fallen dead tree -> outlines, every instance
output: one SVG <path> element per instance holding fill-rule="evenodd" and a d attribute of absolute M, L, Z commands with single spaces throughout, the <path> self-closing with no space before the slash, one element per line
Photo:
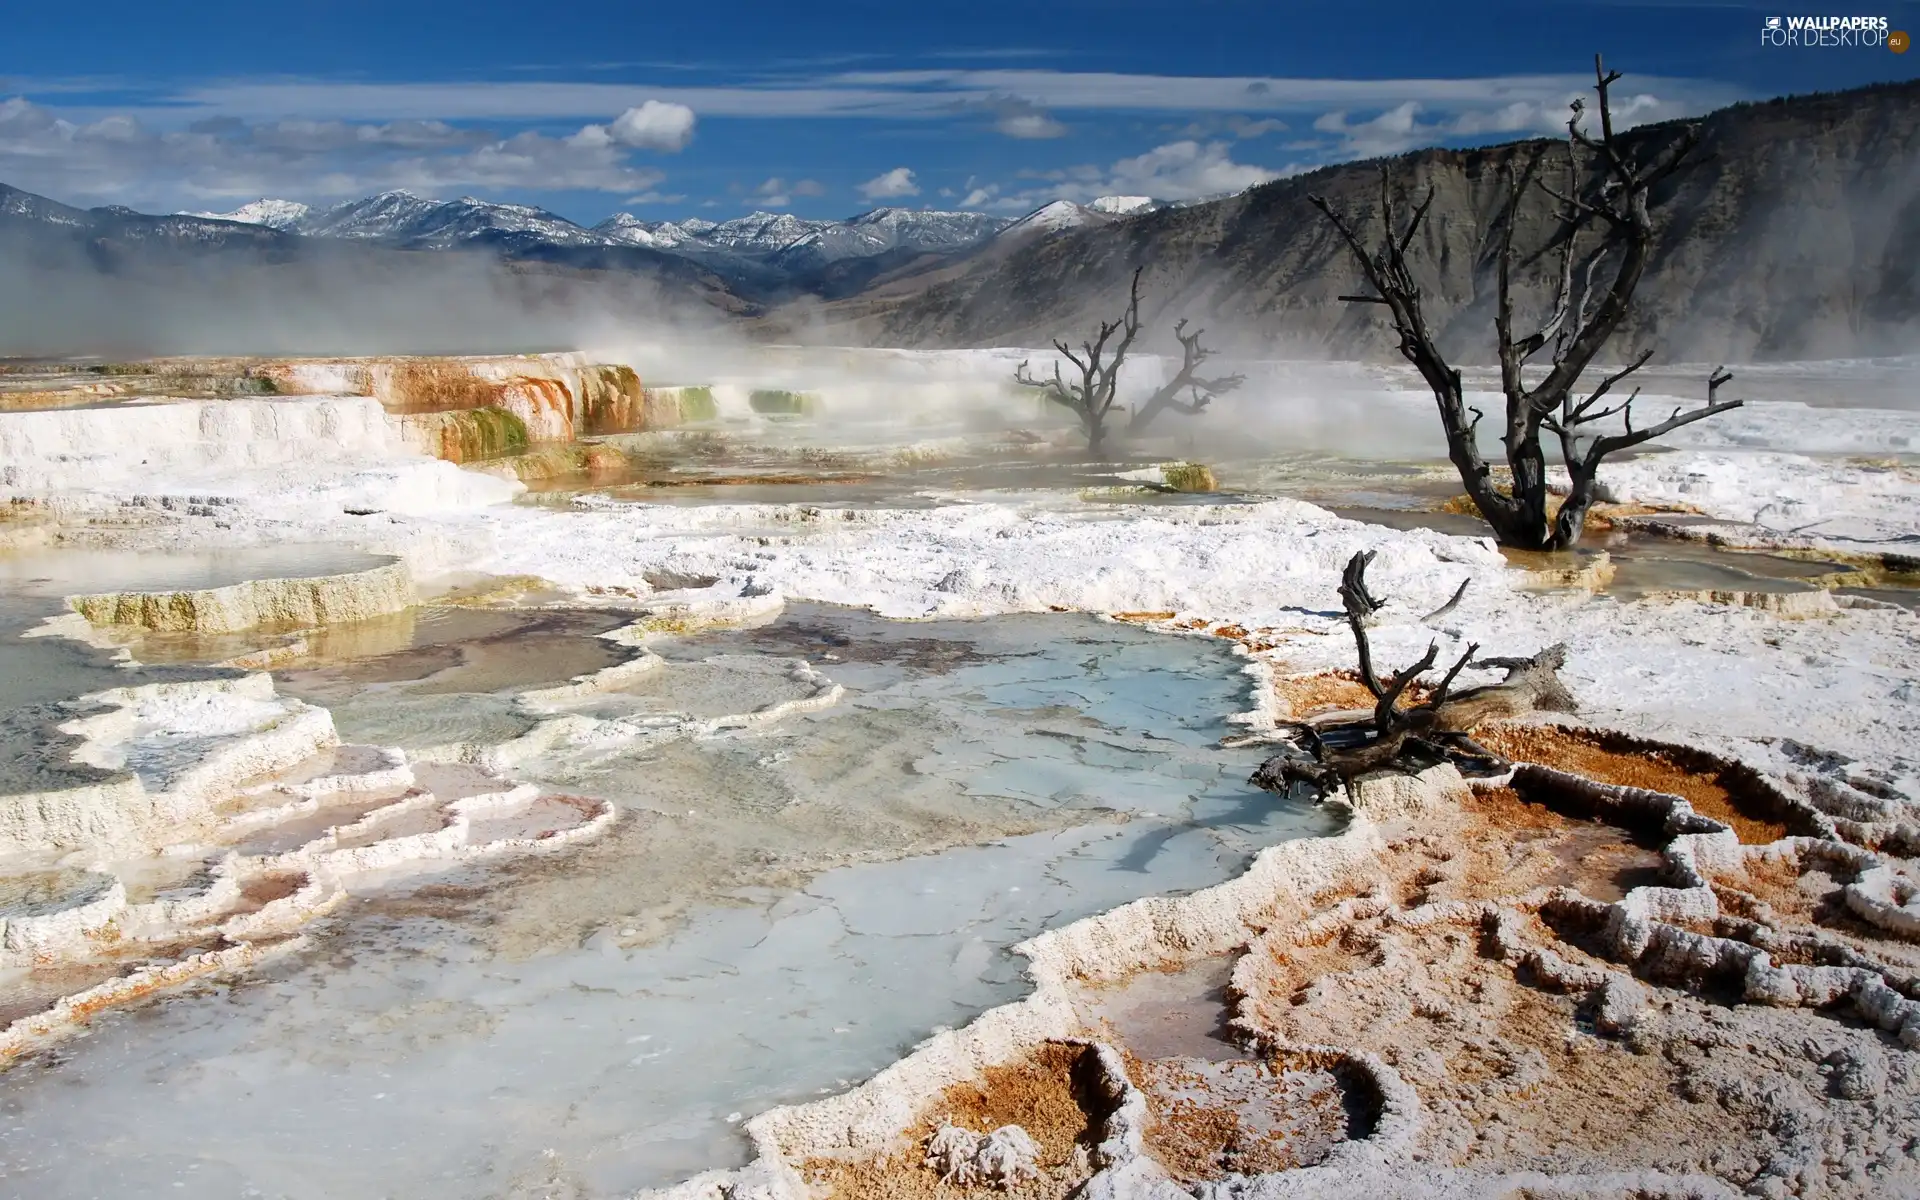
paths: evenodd
<path fill-rule="evenodd" d="M 1356 647 L 1359 679 L 1376 701 L 1371 712 L 1340 712 L 1286 726 L 1284 748 L 1254 771 L 1251 784 L 1285 794 L 1300 786 L 1321 799 L 1364 776 L 1387 772 L 1414 774 L 1447 761 L 1469 775 L 1504 771 L 1510 764 L 1474 741 L 1471 732 L 1483 722 L 1538 711 L 1574 712 L 1575 702 L 1556 674 L 1565 661 L 1566 646 L 1554 645 L 1531 657 L 1473 660 L 1479 644 L 1470 644 L 1431 689 L 1420 703 L 1401 706 L 1424 674 L 1437 665 L 1438 645 L 1432 642 L 1421 659 L 1382 680 L 1375 666 L 1367 626 L 1384 603 L 1368 590 L 1364 572 L 1375 555 L 1371 551 L 1356 553 L 1346 565 L 1339 591 Z M 1452 691 L 1456 678 L 1467 668 L 1507 670 L 1503 682 Z"/>

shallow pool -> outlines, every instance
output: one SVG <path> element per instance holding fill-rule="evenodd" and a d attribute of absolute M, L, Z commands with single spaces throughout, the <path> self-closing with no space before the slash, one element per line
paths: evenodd
<path fill-rule="evenodd" d="M 849 1086 L 929 1034 L 1022 993 L 1021 963 L 1006 948 L 1033 933 L 1138 897 L 1200 888 L 1231 877 L 1261 845 L 1333 829 L 1329 815 L 1278 800 L 1243 783 L 1259 752 L 1218 750 L 1225 714 L 1248 707 L 1249 680 L 1226 644 L 1067 615 L 897 624 L 849 611 L 807 606 L 762 629 L 682 639 L 657 646 L 674 668 L 803 657 L 849 689 L 834 707 L 724 734 L 556 749 L 519 772 L 554 786 L 617 798 L 629 814 L 608 840 L 568 856 L 365 898 L 323 928 L 312 951 L 237 986 L 201 989 L 100 1019 L 91 1035 L 0 1077 L 0 1191 L 49 1197 L 144 1197 L 181 1188 L 205 1197 L 617 1195 L 745 1158 L 739 1121 L 769 1107 Z"/>

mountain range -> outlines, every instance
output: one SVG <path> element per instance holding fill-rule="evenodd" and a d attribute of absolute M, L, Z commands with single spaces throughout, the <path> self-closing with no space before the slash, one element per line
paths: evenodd
<path fill-rule="evenodd" d="M 753 336 L 792 337 L 804 329 L 848 342 L 904 346 L 1043 345 L 1115 315 L 1134 268 L 1144 268 L 1146 342 L 1169 348 L 1168 327 L 1182 315 L 1209 326 L 1209 345 L 1256 354 L 1390 359 L 1395 342 L 1376 309 L 1340 301 L 1358 282 L 1344 245 L 1309 199 L 1320 194 L 1365 226 L 1377 209 L 1382 168 L 1402 193 L 1436 197 L 1412 259 L 1430 322 L 1463 362 L 1491 361 L 1491 312 L 1509 169 L 1535 155 L 1565 153 L 1562 142 L 1527 140 L 1470 149 L 1433 149 L 1322 168 L 1212 200 L 1171 204 L 1142 197 L 1107 197 L 1083 206 L 1059 200 L 1013 221 L 981 214 L 884 208 L 835 222 L 762 211 L 726 221 L 645 221 L 621 212 L 590 228 L 538 208 L 466 198 L 442 202 L 394 191 L 317 210 L 285 200 L 261 200 L 227 213 L 142 214 L 120 206 L 80 209 L 0 184 L 0 252 L 33 268 L 42 282 L 93 275 L 116 304 L 133 279 L 158 296 L 188 278 L 204 284 L 209 308 L 235 288 L 210 283 L 222 265 L 269 271 L 255 291 L 277 303 L 283 280 L 355 279 L 356 295 L 406 279 L 472 279 L 477 268 L 515 294 L 634 313 L 682 304 L 744 320 Z M 1659 234 L 1619 349 L 1654 348 L 1664 360 L 1861 356 L 1910 352 L 1920 320 L 1920 80 L 1736 106 L 1703 117 L 1696 161 L 1655 197 Z M 1542 246 L 1551 234 L 1547 204 L 1522 211 L 1516 244 Z M 1631 153 L 1651 153 L 1680 130 L 1667 122 L 1639 127 L 1624 135 Z M 1539 301 L 1550 265 L 1543 254 L 1524 264 L 1515 281 L 1523 300 Z M 47 306 L 30 296 L 13 305 L 17 328 L 49 328 Z"/>
<path fill-rule="evenodd" d="M 812 262 L 857 257 L 905 247 L 939 249 L 964 246 L 990 236 L 1011 222 L 976 212 L 942 212 L 884 207 L 844 221 L 805 219 L 789 214 L 757 211 L 722 223 L 698 218 L 647 222 L 622 211 L 589 228 L 538 207 L 490 202 L 470 196 L 442 203 L 399 189 L 321 209 L 286 200 L 260 199 L 230 212 L 180 213 L 176 216 L 255 224 L 303 236 L 374 240 L 412 249 L 445 249 L 473 242 L 567 246 L 637 246 L 696 255 L 768 256 L 792 250 Z"/>

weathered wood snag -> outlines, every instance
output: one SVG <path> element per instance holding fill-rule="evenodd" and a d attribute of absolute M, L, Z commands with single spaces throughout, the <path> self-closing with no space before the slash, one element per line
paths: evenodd
<path fill-rule="evenodd" d="M 1501 380 L 1507 411 L 1502 439 L 1512 482 L 1510 491 L 1499 487 L 1475 440 L 1483 412 L 1466 404 L 1460 372 L 1445 360 L 1428 325 L 1407 257 L 1435 199 L 1431 187 L 1400 229 L 1388 169 L 1381 167 L 1380 245 L 1371 251 L 1350 223 L 1319 195 L 1308 198 L 1334 226 L 1373 291 L 1345 297 L 1341 300 L 1386 306 L 1403 356 L 1417 368 L 1435 396 L 1452 460 L 1471 499 L 1504 545 L 1537 550 L 1561 550 L 1577 544 L 1596 493 L 1597 468 L 1605 457 L 1742 404 L 1718 399 L 1718 389 L 1732 377 L 1718 368 L 1709 376 L 1706 405 L 1635 427 L 1637 390 L 1618 403 L 1606 403 L 1616 387 L 1650 361 L 1650 349 L 1602 379 L 1582 397 L 1579 382 L 1623 322 L 1655 242 L 1649 195 L 1688 162 L 1700 139 L 1699 126 L 1688 124 L 1661 145 L 1628 146 L 1616 136 L 1608 91 L 1621 74 L 1606 70 L 1596 54 L 1599 136 L 1583 129 L 1584 101 L 1573 101 L 1561 189 L 1540 178 L 1547 151 L 1540 148 L 1517 172 L 1509 167 L 1508 198 L 1498 247 L 1496 329 Z M 1557 228 L 1540 257 L 1559 251 L 1553 306 L 1533 332 L 1517 336 L 1513 296 L 1514 230 L 1523 204 L 1539 193 L 1552 199 Z M 1555 436 L 1570 478 L 1568 492 L 1556 513 L 1550 508 L 1542 430 Z M 1551 350 L 1547 373 L 1530 387 L 1524 378 L 1529 363 L 1543 350 Z M 1602 433 L 1600 425 L 1621 417 L 1621 431 Z"/>
<path fill-rule="evenodd" d="M 1050 378 L 1033 376 L 1029 361 L 1022 361 L 1015 370 L 1015 383 L 1041 391 L 1046 399 L 1075 413 L 1092 453 L 1102 452 L 1108 433 L 1107 421 L 1116 403 L 1120 370 L 1141 328 L 1139 311 L 1142 268 L 1137 268 L 1131 279 L 1128 307 L 1117 321 L 1102 322 L 1095 337 L 1083 341 L 1077 354 L 1063 339 L 1052 342 L 1056 351 L 1070 363 L 1080 378 L 1071 380 L 1058 361 Z M 1216 353 L 1200 344 L 1204 330 L 1187 331 L 1188 322 L 1183 317 L 1173 329 L 1182 347 L 1182 366 L 1132 413 L 1125 432 L 1139 435 L 1162 411 L 1173 410 L 1191 415 L 1203 412 L 1214 397 L 1232 391 L 1245 381 L 1237 374 L 1206 378 L 1198 373 L 1200 366 Z"/>
<path fill-rule="evenodd" d="M 1471 733 L 1481 722 L 1536 711 L 1574 712 L 1575 702 L 1556 674 L 1565 661 L 1565 645 L 1555 645 L 1530 658 L 1500 658 L 1472 661 L 1479 644 L 1470 644 L 1417 706 L 1401 707 L 1401 700 L 1439 658 L 1435 642 L 1418 661 L 1382 680 L 1377 672 L 1366 627 L 1383 604 L 1367 588 L 1364 572 L 1375 555 L 1370 551 L 1355 554 L 1346 565 L 1339 591 L 1355 643 L 1360 681 L 1377 700 L 1371 712 L 1339 712 L 1288 726 L 1291 744 L 1258 767 L 1249 782 L 1283 794 L 1299 784 L 1321 798 L 1363 776 L 1386 772 L 1415 773 L 1445 761 L 1478 772 L 1505 769 L 1505 762 L 1472 740 Z M 1507 669 L 1502 683 L 1451 691 L 1457 676 L 1471 665 L 1475 669 Z"/>

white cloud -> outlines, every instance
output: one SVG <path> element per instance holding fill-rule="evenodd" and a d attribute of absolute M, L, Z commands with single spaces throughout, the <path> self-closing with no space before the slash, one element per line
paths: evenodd
<path fill-rule="evenodd" d="M 566 139 L 567 144 L 584 149 L 602 149 L 612 146 L 616 140 L 605 126 L 594 124 L 588 124 Z"/>
<path fill-rule="evenodd" d="M 1516 102 L 1563 104 L 1565 97 L 1591 88 L 1591 78 L 1583 73 L 1408 79 L 1267 78 L 1246 76 L 1190 76 L 1037 70 L 854 71 L 755 85 L 669 88 L 557 81 L 375 83 L 304 80 L 225 81 L 177 88 L 159 95 L 156 107 L 190 119 L 216 115 L 386 121 L 407 118 L 450 120 L 575 119 L 654 104 L 688 108 L 707 116 L 793 118 L 829 116 L 890 119 L 950 117 L 959 107 L 991 108 L 1012 96 L 1038 110 L 1114 110 L 1207 113 L 1356 111 L 1417 101 L 1429 112 L 1491 111 Z M 1659 94 L 1688 113 L 1754 97 L 1732 84 L 1677 77 L 1629 76 L 1631 86 Z M 54 79 L 27 89 L 52 93 L 64 85 Z"/>
<path fill-rule="evenodd" d="M 897 167 L 859 185 L 857 190 L 869 200 L 910 197 L 919 194 L 920 189 L 915 181 L 914 172 L 906 167 Z"/>
<path fill-rule="evenodd" d="M 126 114 L 114 114 L 86 124 L 69 120 L 19 97 L 0 102 L 0 179 L 59 199 L 162 202 L 154 206 L 281 194 L 318 200 L 402 187 L 430 193 L 441 189 L 488 188 L 574 189 L 638 194 L 651 191 L 664 176 L 625 161 L 629 150 L 595 125 L 563 138 L 529 131 L 510 135 L 413 119 L 375 124 L 290 119 L 256 124 L 227 119 L 200 122 L 185 130 L 157 130 Z"/>
<path fill-rule="evenodd" d="M 1064 136 L 1068 130 L 1062 123 L 1043 113 L 1033 113 L 1000 117 L 995 126 L 996 130 L 1007 136 L 1022 139 L 1048 139 Z"/>
<path fill-rule="evenodd" d="M 1584 95 L 1577 87 L 1557 96 L 1534 100 L 1518 100 L 1492 107 L 1472 108 L 1425 122 L 1426 105 L 1409 100 L 1361 121 L 1350 120 L 1347 110 L 1328 111 L 1313 122 L 1314 130 L 1337 137 L 1338 141 L 1318 148 L 1333 158 L 1364 158 L 1386 156 L 1447 141 L 1494 135 L 1554 135 L 1564 133 L 1572 101 Z M 1663 101 L 1649 92 L 1612 97 L 1615 128 L 1624 130 L 1638 124 L 1687 115 L 1685 107 Z"/>
<path fill-rule="evenodd" d="M 1236 162 L 1224 144 L 1282 129 L 1279 114 L 1315 135 L 1268 153 L 1323 162 L 1446 142 L 1562 131 L 1568 99 L 1591 91 L 1581 74 L 1387 80 L 1187 76 L 1038 70 L 847 71 L 755 80 L 735 86 L 664 88 L 581 82 L 368 83 L 289 79 L 236 80 L 150 89 L 151 102 L 114 111 L 52 112 L 23 99 L 0 103 L 0 178 L 61 197 L 152 202 L 284 194 L 316 199 L 393 186 L 582 189 L 637 194 L 652 190 L 659 174 L 629 160 L 635 153 L 679 151 L 695 137 L 698 116 L 989 121 L 1002 136 L 1039 139 L 1067 132 L 1056 114 L 1105 110 L 1180 114 L 1178 139 L 1118 165 L 1070 168 L 1045 183 L 994 195 L 989 202 L 1010 207 L 1050 191 L 1089 198 L 1110 192 L 1211 194 L 1278 171 Z M 1619 125 L 1686 115 L 1750 96 L 1729 85 L 1685 78 L 1633 76 L 1616 101 Z M 867 183 L 869 200 L 920 194 L 912 173 L 900 168 Z M 518 132 L 474 125 L 490 121 L 565 123 L 574 133 Z M 52 98 L 77 94 L 77 81 L 47 80 L 25 85 Z"/>
<path fill-rule="evenodd" d="M 1083 203 L 1105 195 L 1144 195 L 1167 200 L 1190 200 L 1236 192 L 1299 170 L 1298 166 L 1277 170 L 1233 160 L 1229 143 L 1181 140 L 1155 147 L 1142 154 L 1120 160 L 1105 168 L 1085 164 L 1025 175 L 1039 185 L 1015 190 L 1003 190 L 998 184 L 969 182 L 971 188 L 961 207 L 1026 212 L 1058 199 Z"/>
<path fill-rule="evenodd" d="M 1049 139 L 1063 136 L 1068 132 L 1067 127 L 1031 101 L 1018 96 L 1002 95 L 990 98 L 984 106 L 995 114 L 994 128 L 1004 136 L 1028 140 Z"/>
<path fill-rule="evenodd" d="M 1277 177 L 1277 173 L 1266 168 L 1233 162 L 1228 143 L 1185 140 L 1159 146 L 1139 156 L 1115 163 L 1109 182 L 1110 193 L 1152 196 L 1159 199 L 1178 200 L 1238 191 Z"/>
<path fill-rule="evenodd" d="M 824 185 L 812 179 L 801 179 L 790 182 L 782 177 L 770 177 L 751 191 L 746 202 L 746 206 L 773 209 L 787 208 L 795 196 L 817 197 L 826 193 Z"/>
<path fill-rule="evenodd" d="M 612 122 L 609 131 L 613 139 L 628 147 L 678 153 L 691 141 L 696 121 L 693 109 L 683 104 L 649 99 L 637 106 L 626 109 Z"/>
<path fill-rule="evenodd" d="M 1432 139 L 1433 131 L 1418 125 L 1417 120 L 1421 107 L 1417 101 L 1407 101 L 1368 120 L 1355 123 L 1350 121 L 1345 111 L 1327 112 L 1313 123 L 1314 130 L 1335 135 L 1345 140 L 1340 152 L 1349 157 L 1366 158 L 1396 154 Z"/>
<path fill-rule="evenodd" d="M 1240 140 L 1249 140 L 1289 128 L 1287 123 L 1277 118 L 1253 119 L 1241 114 L 1234 114 L 1223 118 L 1209 116 L 1189 122 L 1177 131 L 1182 137 L 1196 139 L 1216 138 L 1224 135 Z"/>

